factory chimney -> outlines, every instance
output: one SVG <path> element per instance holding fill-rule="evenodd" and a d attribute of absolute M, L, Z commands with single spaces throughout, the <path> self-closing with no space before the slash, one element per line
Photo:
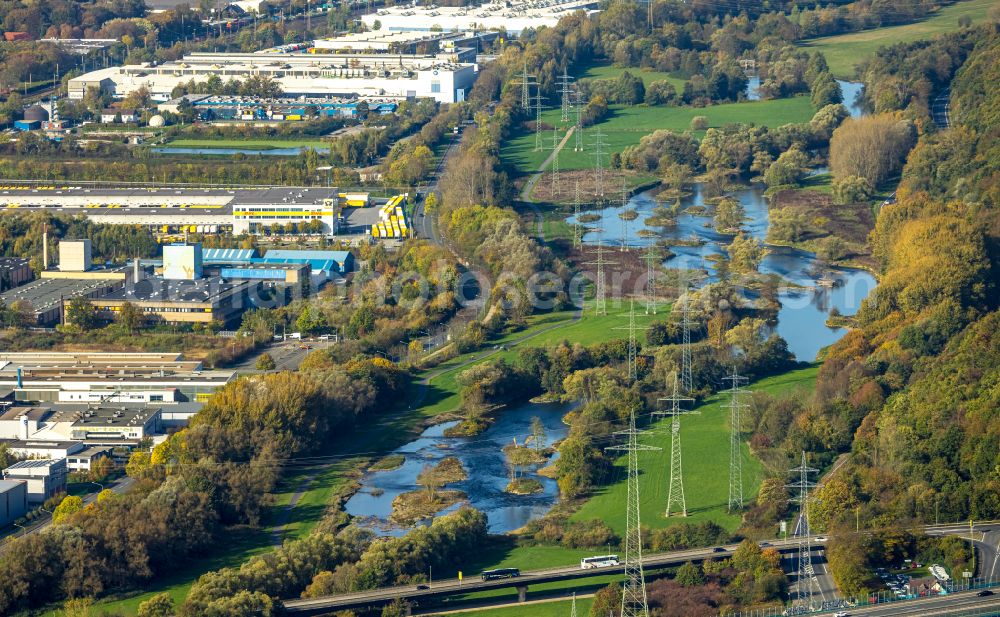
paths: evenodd
<path fill-rule="evenodd" d="M 43 224 L 43 250 L 42 271 L 47 270 L 49 261 L 48 258 L 48 243 L 47 228 L 47 224 Z"/>
<path fill-rule="evenodd" d="M 144 272 L 140 264 L 140 259 L 135 257 L 133 264 L 133 275 L 132 279 L 133 284 L 137 283 L 143 279 Z"/>

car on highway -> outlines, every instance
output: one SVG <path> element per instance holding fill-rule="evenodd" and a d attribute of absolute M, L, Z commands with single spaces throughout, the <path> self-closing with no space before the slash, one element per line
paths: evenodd
<path fill-rule="evenodd" d="M 834 613 L 833 617 L 850 617 L 850 613 L 843 611 L 835 613 Z"/>
<path fill-rule="evenodd" d="M 725 549 L 721 547 L 714 547 L 712 550 L 713 553 L 721 553 L 726 552 L 726 549 Z"/>
<path fill-rule="evenodd" d="M 416 587 L 417 590 L 427 590 L 431 588 L 426 584 L 418 584 Z"/>
<path fill-rule="evenodd" d="M 977 594 L 978 597 L 985 597 L 994 595 L 994 592 L 988 589 L 980 590 Z"/>
<path fill-rule="evenodd" d="M 501 568 L 499 569 L 487 570 L 481 573 L 482 581 L 520 577 L 520 570 L 516 568 Z"/>
<path fill-rule="evenodd" d="M 815 538 L 815 541 L 820 543 L 827 542 L 827 537 L 823 536 L 819 536 Z"/>

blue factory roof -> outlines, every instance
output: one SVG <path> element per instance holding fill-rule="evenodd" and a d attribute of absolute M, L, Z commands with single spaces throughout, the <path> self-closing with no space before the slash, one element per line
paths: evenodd
<path fill-rule="evenodd" d="M 293 250 L 272 249 L 268 251 L 264 257 L 256 261 L 262 263 L 308 263 L 314 272 L 336 272 L 343 273 L 352 267 L 354 256 L 348 251 Z"/>
<path fill-rule="evenodd" d="M 263 256 L 267 259 L 293 259 L 324 260 L 332 260 L 341 263 L 353 258 L 349 251 L 297 250 L 271 249 Z"/>
<path fill-rule="evenodd" d="M 249 262 L 249 260 L 258 256 L 257 249 L 235 249 L 205 248 L 202 257 L 203 263 L 212 262 Z"/>

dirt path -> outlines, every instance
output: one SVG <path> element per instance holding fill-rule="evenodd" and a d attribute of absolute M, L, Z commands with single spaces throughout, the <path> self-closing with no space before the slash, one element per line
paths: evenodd
<path fill-rule="evenodd" d="M 525 184 L 519 196 L 519 200 L 524 204 L 532 208 L 535 215 L 535 220 L 536 234 L 540 240 L 544 242 L 544 230 L 543 228 L 544 218 L 541 213 L 531 200 L 531 195 L 544 170 L 549 167 L 556 156 L 563 148 L 573 134 L 576 127 L 572 125 L 557 146 L 541 164 L 538 169 L 528 180 Z"/>
<path fill-rule="evenodd" d="M 284 506 L 279 516 L 277 523 L 271 530 L 271 540 L 272 546 L 278 547 L 282 546 L 285 529 L 297 504 L 308 490 L 312 483 L 317 477 L 321 473 L 329 466 L 329 464 L 321 467 L 301 480 L 295 492 L 291 497 L 288 504 Z"/>

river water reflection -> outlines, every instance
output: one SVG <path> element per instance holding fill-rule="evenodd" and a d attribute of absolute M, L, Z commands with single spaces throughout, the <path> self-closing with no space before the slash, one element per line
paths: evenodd
<path fill-rule="evenodd" d="M 386 535 L 402 535 L 407 530 L 387 523 L 393 499 L 400 494 L 417 488 L 416 479 L 425 465 L 435 465 L 443 458 L 454 456 L 460 460 L 468 473 L 468 480 L 449 485 L 447 489 L 458 489 L 467 494 L 469 504 L 487 515 L 490 534 L 506 533 L 519 528 L 532 519 L 546 513 L 557 501 L 558 489 L 555 481 L 536 474 L 537 466 L 524 472 L 524 476 L 534 478 L 542 484 L 544 491 L 531 495 L 513 495 L 505 492 L 509 478 L 502 448 L 516 440 L 520 445 L 531 432 L 531 419 L 537 416 L 546 428 L 547 446 L 566 437 L 567 429 L 561 418 L 573 407 L 568 404 L 543 404 L 528 403 L 499 412 L 495 422 L 483 433 L 474 437 L 445 437 L 444 432 L 456 422 L 439 424 L 426 429 L 419 438 L 404 445 L 392 453 L 406 456 L 404 464 L 393 471 L 368 472 L 362 479 L 362 488 L 346 502 L 345 511 L 360 519 L 360 525 Z"/>

